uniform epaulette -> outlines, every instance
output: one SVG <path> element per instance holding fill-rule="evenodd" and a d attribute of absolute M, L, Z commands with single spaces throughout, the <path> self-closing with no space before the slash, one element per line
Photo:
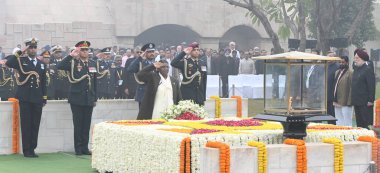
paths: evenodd
<path fill-rule="evenodd" d="M 16 52 L 15 51 L 14 55 L 19 58 L 20 57 L 22 56 L 22 51 L 20 50 Z"/>

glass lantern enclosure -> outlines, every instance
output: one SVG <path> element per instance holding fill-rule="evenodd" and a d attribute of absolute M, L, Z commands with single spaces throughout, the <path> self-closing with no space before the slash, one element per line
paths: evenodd
<path fill-rule="evenodd" d="M 327 114 L 327 73 L 329 61 L 337 61 L 341 59 L 337 57 L 329 57 L 300 52 L 287 52 L 287 53 L 265 56 L 261 56 L 253 58 L 255 60 L 265 60 L 264 81 L 264 113 L 256 115 L 254 119 L 268 120 L 281 122 L 284 128 L 284 136 L 292 138 L 302 138 L 306 136 L 306 128 L 309 122 L 336 121 L 336 119 L 332 116 Z"/>
<path fill-rule="evenodd" d="M 326 87 L 327 82 L 325 77 L 327 73 L 327 66 L 325 62 L 321 62 L 313 61 L 305 62 L 301 60 L 292 61 L 292 60 L 281 62 L 269 60 L 265 64 L 265 68 L 266 72 L 264 78 L 265 78 L 264 87 L 265 92 L 264 97 L 264 109 L 265 113 L 269 113 L 285 115 L 301 115 L 307 113 L 326 113 L 326 99 L 327 91 Z"/>

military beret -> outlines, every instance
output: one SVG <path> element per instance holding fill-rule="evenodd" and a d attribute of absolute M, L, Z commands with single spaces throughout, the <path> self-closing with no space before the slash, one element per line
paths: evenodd
<path fill-rule="evenodd" d="M 24 42 L 26 46 L 37 46 L 37 44 L 39 40 L 38 39 L 33 37 L 33 38 L 26 39 Z"/>
<path fill-rule="evenodd" d="M 195 48 L 199 48 L 199 44 L 196 42 L 194 42 L 190 44 L 189 47 L 192 47 L 194 49 Z"/>
<path fill-rule="evenodd" d="M 82 41 L 78 42 L 75 46 L 75 47 L 84 48 L 89 48 L 91 44 L 89 41 Z"/>
<path fill-rule="evenodd" d="M 141 51 L 155 51 L 155 44 L 153 43 L 149 43 L 145 44 L 143 47 L 142 45 Z"/>

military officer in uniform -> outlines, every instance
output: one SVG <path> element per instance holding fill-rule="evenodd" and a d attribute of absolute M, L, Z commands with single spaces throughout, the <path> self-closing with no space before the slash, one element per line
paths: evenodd
<path fill-rule="evenodd" d="M 133 99 L 135 98 L 137 85 L 138 85 L 135 77 L 135 73 L 132 73 L 128 72 L 128 68 L 136 58 L 140 56 L 142 52 L 140 48 L 138 47 L 137 46 L 134 50 L 134 56 L 131 57 L 127 59 L 124 65 L 123 74 L 123 83 L 122 87 L 124 90 L 124 94 L 125 94 L 127 99 Z"/>
<path fill-rule="evenodd" d="M 145 44 L 141 49 L 144 53 L 143 53 L 130 64 L 127 70 L 128 73 L 135 73 L 135 78 L 138 84 L 136 91 L 135 99 L 138 103 L 139 101 L 139 108 L 140 106 L 144 96 L 145 88 L 145 83 L 138 79 L 136 75 L 136 73 L 140 71 L 145 67 L 154 63 L 154 58 L 155 44 L 151 43 L 147 43 L 149 44 Z"/>
<path fill-rule="evenodd" d="M 10 55 L 6 63 L 7 66 L 16 70 L 17 70 L 16 82 L 18 86 L 16 94 L 16 98 L 19 100 L 20 110 L 21 127 L 22 139 L 23 153 L 25 157 L 39 157 L 35 154 L 35 150 L 37 146 L 38 134 L 42 111 L 42 107 L 46 104 L 47 97 L 46 92 L 46 65 L 41 61 L 37 57 L 37 44 L 38 40 L 35 38 L 30 38 L 25 41 L 26 48 L 23 52 L 19 51 L 14 55 Z M 25 50 L 26 52 L 26 56 L 21 56 Z"/>
<path fill-rule="evenodd" d="M 97 94 L 99 99 L 108 99 L 113 98 L 114 93 L 114 89 L 111 93 L 112 87 L 110 87 L 111 83 L 111 78 L 110 69 L 112 64 L 111 57 L 111 47 L 107 47 L 102 49 L 100 54 L 99 55 L 101 59 L 97 61 L 98 78 L 97 83 L 98 81 L 97 87 L 98 85 Z"/>
<path fill-rule="evenodd" d="M 9 98 L 14 97 L 14 84 L 15 86 L 13 75 L 13 70 L 7 67 L 6 66 L 5 64 L 6 60 L 0 60 L 0 95 L 1 101 L 7 101 L 8 99 Z"/>
<path fill-rule="evenodd" d="M 53 100 L 55 99 L 55 95 L 54 80 L 52 78 L 53 74 L 54 76 L 54 72 L 51 68 L 50 60 L 51 56 L 50 52 L 49 51 L 45 51 L 40 54 L 40 55 L 42 58 L 42 63 L 43 61 L 46 65 L 46 82 L 47 94 L 48 100 Z"/>
<path fill-rule="evenodd" d="M 124 97 L 123 78 L 123 67 L 121 67 L 122 61 L 122 59 L 121 55 L 116 55 L 115 58 L 115 62 L 111 64 L 110 72 L 111 74 L 111 85 L 110 91 L 114 91 L 115 95 L 112 97 L 118 99 L 122 99 L 126 97 Z"/>
<path fill-rule="evenodd" d="M 89 136 L 89 132 L 91 123 L 91 119 L 94 106 L 96 106 L 97 96 L 96 97 L 97 81 L 97 66 L 96 62 L 90 59 L 88 54 L 90 42 L 86 41 L 80 41 L 75 45 L 76 49 L 74 50 L 57 65 L 58 70 L 59 69 L 68 71 L 70 84 L 70 88 L 68 100 L 70 104 L 73 116 L 74 132 L 74 139 L 75 155 L 91 155 L 89 148 L 88 150 Z"/>
<path fill-rule="evenodd" d="M 179 69 L 182 73 L 183 77 L 181 84 L 181 88 L 182 98 L 185 100 L 192 100 L 196 103 L 200 105 L 204 105 L 205 98 L 206 94 L 207 72 L 207 64 L 204 60 L 199 58 L 200 53 L 199 50 L 199 44 L 195 42 L 191 44 L 175 57 L 171 63 L 172 66 Z M 189 58 L 184 57 L 189 53 Z"/>
<path fill-rule="evenodd" d="M 54 95 L 56 100 L 68 99 L 68 89 L 70 84 L 66 72 L 63 70 L 58 70 L 55 66 L 63 60 L 63 50 L 62 46 L 58 45 L 52 47 L 51 52 L 52 50 L 50 69 L 53 73 L 52 74 L 52 81 L 51 79 L 53 85 L 49 85 L 54 88 Z"/>

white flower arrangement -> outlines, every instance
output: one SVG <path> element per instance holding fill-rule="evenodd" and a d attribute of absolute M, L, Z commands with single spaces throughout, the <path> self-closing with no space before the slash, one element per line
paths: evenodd
<path fill-rule="evenodd" d="M 158 124 L 135 126 L 127 126 L 108 123 L 100 123 L 95 125 L 92 138 L 92 167 L 101 173 L 109 172 L 120 173 L 128 172 L 129 173 L 161 172 L 166 173 L 172 173 L 179 172 L 180 166 L 181 141 L 185 138 L 190 136 L 189 134 L 164 131 L 159 129 L 172 128 L 184 128 L 181 126 L 175 126 L 162 124 Z M 193 173 L 201 173 L 201 148 L 205 146 L 208 141 L 217 141 L 226 143 L 232 146 L 246 146 L 248 141 L 260 141 L 269 144 L 279 144 L 283 143 L 283 130 L 242 130 L 243 134 L 216 134 L 212 133 L 195 135 L 191 135 L 191 168 Z M 366 129 L 355 129 L 351 130 L 338 130 L 309 132 L 305 139 L 308 142 L 319 142 L 324 138 L 338 138 L 344 141 L 354 141 L 360 136 L 374 136 L 374 132 Z"/>
<path fill-rule="evenodd" d="M 166 120 L 173 119 L 174 119 L 179 116 L 186 112 L 190 112 L 203 119 L 208 117 L 208 113 L 205 111 L 204 107 L 197 104 L 190 100 L 183 100 L 179 102 L 178 105 L 173 105 L 168 108 L 163 112 L 162 113 L 161 118 Z"/>

